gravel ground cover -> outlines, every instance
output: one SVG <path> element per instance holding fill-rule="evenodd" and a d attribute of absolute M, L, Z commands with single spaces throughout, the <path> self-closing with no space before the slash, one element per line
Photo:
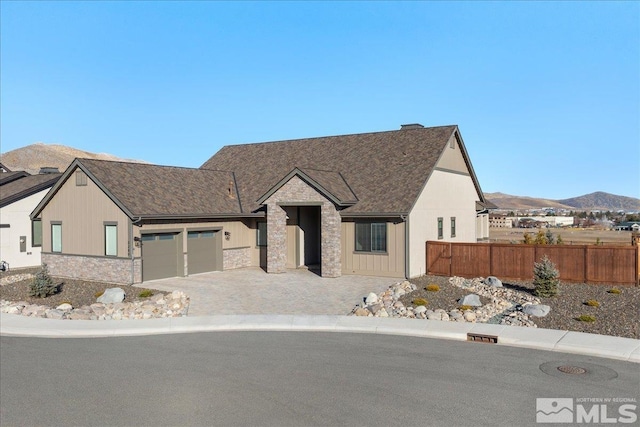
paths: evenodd
<path fill-rule="evenodd" d="M 626 286 L 616 286 L 603 284 L 561 283 L 559 296 L 549 298 L 540 298 L 542 304 L 549 305 L 551 309 L 550 313 L 545 317 L 540 318 L 532 317 L 537 326 L 542 328 L 583 332 L 640 339 L 640 287 Z M 458 307 L 457 300 L 470 292 L 449 284 L 449 277 L 434 276 L 430 275 L 411 280 L 419 289 L 402 297 L 401 301 L 407 306 L 416 306 L 411 303 L 415 298 L 424 298 L 428 300 L 427 308 L 434 309 L 440 308 L 448 310 Z M 530 282 L 503 281 L 503 286 L 533 295 L 534 285 Z M 575 319 L 582 315 L 590 315 L 595 317 L 595 322 L 586 322 Z M 441 289 L 437 292 L 431 292 L 424 289 L 428 284 L 437 284 Z M 596 300 L 599 304 L 598 308 L 586 305 L 588 300 Z M 620 294 L 608 293 L 612 288 L 620 289 Z"/>
<path fill-rule="evenodd" d="M 54 283 L 59 284 L 59 292 L 44 298 L 33 297 L 29 296 L 29 286 L 32 281 L 30 278 L 7 284 L 0 286 L 0 300 L 13 301 L 25 301 L 32 304 L 46 305 L 53 308 L 65 302 L 69 303 L 74 307 L 88 306 L 96 302 L 97 296 L 103 292 L 106 288 L 118 287 L 123 289 L 125 293 L 125 302 L 130 302 L 144 299 L 137 296 L 146 288 L 135 287 L 127 285 L 117 285 L 100 282 L 53 277 Z M 18 270 L 0 273 L 0 279 L 7 278 L 21 274 L 34 274 L 38 269 L 32 269 L 28 270 Z M 153 294 L 166 293 L 158 290 L 151 289 Z"/>

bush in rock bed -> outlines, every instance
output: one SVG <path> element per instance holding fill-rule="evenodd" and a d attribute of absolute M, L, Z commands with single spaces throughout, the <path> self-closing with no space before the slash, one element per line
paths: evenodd
<path fill-rule="evenodd" d="M 439 285 L 435 284 L 430 284 L 425 287 L 426 292 L 427 291 L 432 292 L 436 292 L 440 290 L 440 289 Z"/>
<path fill-rule="evenodd" d="M 546 255 L 545 255 L 539 263 L 534 263 L 534 278 L 533 283 L 535 287 L 534 294 L 539 297 L 552 297 L 557 295 L 559 290 L 559 273 L 554 264 L 550 261 Z"/>
<path fill-rule="evenodd" d="M 596 300 L 592 299 L 590 300 L 586 300 L 584 304 L 591 307 L 599 307 L 600 305 L 600 303 Z"/>
<path fill-rule="evenodd" d="M 29 287 L 29 295 L 41 298 L 44 298 L 50 295 L 57 293 L 58 289 L 58 285 L 54 284 L 53 280 L 49 274 L 47 264 L 43 264 L 39 271 L 36 274 L 34 278 Z"/>
<path fill-rule="evenodd" d="M 425 306 L 428 304 L 428 300 L 427 300 L 423 298 L 417 298 L 412 301 L 414 305 L 419 306 Z"/>
<path fill-rule="evenodd" d="M 587 323 L 595 322 L 596 320 L 595 316 L 589 315 L 582 315 L 576 318 L 576 320 L 583 322 L 589 322 Z"/>
<path fill-rule="evenodd" d="M 617 288 L 613 288 L 607 291 L 607 292 L 611 294 L 621 294 L 621 290 Z"/>
<path fill-rule="evenodd" d="M 153 291 L 149 290 L 150 289 L 145 289 L 138 294 L 138 297 L 143 298 L 148 298 L 154 295 Z"/>

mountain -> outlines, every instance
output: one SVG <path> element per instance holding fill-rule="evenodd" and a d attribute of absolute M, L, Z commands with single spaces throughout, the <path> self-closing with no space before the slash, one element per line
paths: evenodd
<path fill-rule="evenodd" d="M 640 199 L 624 196 L 615 195 L 603 192 L 597 192 L 572 198 L 558 200 L 517 196 L 501 193 L 485 193 L 485 197 L 491 202 L 498 206 L 499 209 L 515 209 L 519 210 L 549 208 L 572 210 L 608 210 L 615 211 L 619 210 L 630 211 L 640 211 Z"/>
<path fill-rule="evenodd" d="M 634 211 L 640 211 L 640 199 L 630 197 L 614 195 L 606 192 L 596 192 L 581 196 L 557 201 L 558 202 L 582 209 L 588 208 L 593 209 L 617 211 L 617 210 Z"/>
<path fill-rule="evenodd" d="M 0 154 L 0 163 L 13 171 L 24 170 L 32 174 L 38 174 L 41 167 L 57 167 L 62 173 L 76 157 L 93 159 L 126 161 L 144 163 L 143 161 L 136 160 L 122 159 L 110 154 L 104 153 L 94 153 L 85 151 L 62 145 L 54 144 L 35 143 L 24 147 Z"/>

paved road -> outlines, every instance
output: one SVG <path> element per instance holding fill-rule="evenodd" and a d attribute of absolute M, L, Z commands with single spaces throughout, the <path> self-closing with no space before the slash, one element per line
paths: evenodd
<path fill-rule="evenodd" d="M 640 375 L 637 364 L 626 362 L 485 344 L 381 335 L 286 332 L 220 332 L 156 336 L 82 339 L 0 338 L 0 422 L 1 426 L 74 425 L 236 425 L 240 426 L 375 425 L 535 425 L 536 398 L 574 397 L 631 398 L 639 399 Z M 590 367 L 585 375 L 562 374 L 548 369 L 549 364 L 568 364 Z"/>

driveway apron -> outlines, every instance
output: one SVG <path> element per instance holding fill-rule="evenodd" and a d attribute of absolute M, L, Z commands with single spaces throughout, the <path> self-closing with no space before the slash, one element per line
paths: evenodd
<path fill-rule="evenodd" d="M 279 274 L 269 274 L 258 268 L 245 268 L 233 270 L 198 274 L 187 277 L 180 277 L 148 281 L 136 286 L 166 291 L 180 290 L 186 293 L 190 298 L 189 316 L 202 316 L 228 314 L 288 314 L 311 315 L 346 315 L 370 292 L 380 293 L 392 284 L 402 280 L 397 278 L 346 275 L 338 278 L 322 278 L 312 272 L 302 269 L 292 270 Z"/>

